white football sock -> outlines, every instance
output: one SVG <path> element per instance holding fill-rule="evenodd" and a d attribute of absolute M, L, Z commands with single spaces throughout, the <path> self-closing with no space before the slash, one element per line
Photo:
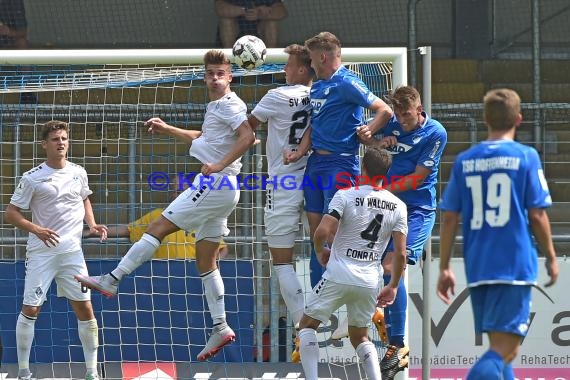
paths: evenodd
<path fill-rule="evenodd" d="M 226 321 L 225 302 L 224 303 L 225 288 L 219 269 L 216 269 L 200 277 L 204 287 L 204 291 L 208 305 L 209 311 L 214 324 L 224 323 Z"/>
<path fill-rule="evenodd" d="M 34 332 L 36 317 L 28 317 L 21 313 L 20 313 L 17 320 L 16 329 L 16 342 L 19 370 L 29 370 L 29 361 L 32 344 L 34 337 Z"/>
<path fill-rule="evenodd" d="M 376 379 L 381 379 L 381 375 L 380 368 L 377 351 L 373 343 L 369 341 L 367 341 L 359 344 L 357 348 L 356 347 L 356 352 L 363 367 L 367 376 L 367 378 L 371 380 Z"/>
<path fill-rule="evenodd" d="M 295 324 L 299 323 L 304 311 L 304 296 L 301 284 L 292 264 L 287 264 L 283 265 L 274 265 L 273 268 L 277 274 L 279 282 L 281 294 Z"/>
<path fill-rule="evenodd" d="M 305 375 L 305 380 L 318 380 L 319 347 L 317 337 L 316 330 L 309 328 L 304 328 L 298 333 L 299 343 L 299 349 L 302 365 Z"/>
<path fill-rule="evenodd" d="M 150 234 L 144 233 L 139 241 L 133 244 L 114 270 L 110 273 L 120 281 L 124 276 L 131 273 L 144 263 L 150 260 L 160 245 L 161 242 L 156 238 Z"/>
<path fill-rule="evenodd" d="M 98 325 L 96 319 L 85 321 L 78 321 L 78 331 L 79 337 L 83 347 L 85 362 L 87 373 L 97 373 L 97 352 L 99 344 L 98 343 Z"/>

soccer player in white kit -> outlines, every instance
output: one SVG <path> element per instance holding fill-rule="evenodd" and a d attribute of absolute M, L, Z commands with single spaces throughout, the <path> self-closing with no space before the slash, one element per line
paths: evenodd
<path fill-rule="evenodd" d="M 380 367 L 375 346 L 368 338 L 368 327 L 371 321 L 369 316 L 375 311 L 376 305 L 383 307 L 392 303 L 396 295 L 400 277 L 403 273 L 406 260 L 407 211 L 404 203 L 387 190 L 380 187 L 391 164 L 391 156 L 387 151 L 369 147 L 362 158 L 362 179 L 367 179 L 369 184 L 362 185 L 364 180 L 357 181 L 357 186 L 336 192 L 329 205 L 329 212 L 324 216 L 315 233 L 314 245 L 318 260 L 326 268 L 321 280 L 308 296 L 304 315 L 301 320 L 299 333 L 301 358 L 306 380 L 318 380 L 319 347 L 316 332 L 319 325 L 328 321 L 331 313 L 344 304 L 347 308 L 349 331 L 349 337 L 369 380 L 381 379 Z M 394 242 L 395 253 L 392 281 L 381 289 L 382 268 L 380 259 L 391 237 Z"/>
<path fill-rule="evenodd" d="M 99 379 L 97 371 L 98 325 L 94 315 L 89 291 L 82 291 L 82 286 L 73 280 L 74 275 L 88 275 L 87 269 L 81 246 L 81 242 L 84 220 L 89 227 L 91 233 L 100 236 L 102 240 L 106 239 L 107 227 L 96 223 L 90 201 L 88 197 L 93 192 L 89 189 L 87 174 L 84 168 L 66 160 L 69 145 L 68 134 L 69 129 L 68 124 L 62 121 L 53 120 L 44 124 L 41 131 L 42 137 L 41 145 L 46 152 L 46 161 L 38 166 L 24 173 L 15 190 L 5 213 L 6 221 L 20 229 L 29 232 L 26 251 L 26 272 L 22 308 L 17 320 L 16 329 L 16 340 L 19 369 L 18 379 L 31 379 L 29 360 L 34 334 L 34 327 L 52 281 L 57 283 L 57 295 L 68 299 L 78 319 L 78 333 L 83 349 L 86 368 L 85 380 Z M 31 209 L 32 221 L 28 220 L 20 210 Z"/>
<path fill-rule="evenodd" d="M 293 266 L 294 245 L 303 209 L 304 199 L 302 185 L 310 142 L 308 130 L 310 117 L 310 88 L 314 74 L 308 50 L 303 46 L 294 43 L 283 50 L 289 55 L 284 68 L 287 85 L 269 90 L 256 106 L 249 117 L 249 123 L 255 129 L 262 123 L 268 123 L 268 133 L 266 147 L 268 163 L 268 176 L 264 217 L 269 249 L 273 260 L 273 268 L 279 280 L 280 291 L 295 325 L 299 323 L 304 311 L 304 297 L 302 287 Z M 291 357 L 293 362 L 299 362 L 297 346 Z"/>
<path fill-rule="evenodd" d="M 151 133 L 170 135 L 190 144 L 190 154 L 202 163 L 201 172 L 195 178 L 193 184 L 168 205 L 160 217 L 151 223 L 139 241 L 132 246 L 113 271 L 107 274 L 95 277 L 77 276 L 76 279 L 88 287 L 98 290 L 107 296 L 113 296 L 117 293 L 118 283 L 124 277 L 152 258 L 164 237 L 179 230 L 195 231 L 196 241 L 196 265 L 200 274 L 214 329 L 203 350 L 198 354 L 197 359 L 203 361 L 217 354 L 223 346 L 235 340 L 235 332 L 227 325 L 224 298 L 224 284 L 217 265 L 219 248 L 222 237 L 228 235 L 227 219 L 236 207 L 240 193 L 237 177 L 241 168 L 241 156 L 254 144 L 255 136 L 247 120 L 247 105 L 229 88 L 232 77 L 230 60 L 220 50 L 210 50 L 204 55 L 205 73 L 204 79 L 206 83 L 210 101 L 207 106 L 201 131 L 182 129 L 169 125 L 159 118 L 151 118 L 146 123 Z"/>

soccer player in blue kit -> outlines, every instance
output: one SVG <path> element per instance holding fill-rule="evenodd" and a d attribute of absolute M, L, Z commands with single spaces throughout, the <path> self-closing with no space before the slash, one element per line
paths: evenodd
<path fill-rule="evenodd" d="M 458 224 L 462 221 L 465 270 L 473 309 L 475 330 L 477 334 L 488 333 L 490 347 L 473 366 L 467 376 L 467 380 L 515 380 L 511 363 L 518 353 L 518 349 L 529 327 L 532 287 L 537 285 L 537 253 L 532 234 L 546 259 L 545 264 L 550 280 L 545 286 L 551 286 L 556 282 L 559 270 L 551 234 L 549 219 L 545 209 L 551 206 L 552 202 L 538 153 L 532 148 L 514 141 L 515 133 L 522 120 L 520 112 L 520 99 L 517 93 L 508 89 L 496 89 L 488 92 L 484 98 L 484 118 L 488 128 L 488 139 L 458 155 L 453 167 L 450 180 L 444 192 L 440 208 L 443 212 L 441 231 L 440 273 L 436 293 L 448 305 L 454 292 L 455 277 L 450 267 L 450 260 Z"/>
<path fill-rule="evenodd" d="M 311 134 L 312 152 L 309 157 L 305 173 L 312 185 L 304 185 L 305 208 L 309 224 L 311 240 L 324 214 L 328 213 L 328 205 L 339 187 L 346 187 L 347 180 L 354 184 L 354 177 L 359 174 L 359 166 L 357 129 L 362 126 L 363 111 L 365 107 L 376 114 L 367 126 L 367 130 L 376 131 L 387 123 L 392 115 L 390 107 L 370 91 L 367 87 L 354 73 L 343 66 L 341 60 L 341 43 L 335 35 L 329 32 L 322 32 L 304 42 L 310 53 L 312 67 L 318 80 L 313 83 L 310 94 L 312 108 L 311 121 Z M 318 262 L 312 247 L 310 266 L 311 287 L 314 287 L 320 280 L 324 269 Z"/>
<path fill-rule="evenodd" d="M 394 115 L 372 139 L 373 133 L 365 126 L 359 129 L 358 134 L 363 142 L 384 147 L 393 155 L 393 161 L 387 176 L 388 189 L 395 194 L 406 204 L 408 211 L 408 232 L 406 244 L 408 264 L 414 265 L 421 260 L 425 243 L 431 235 L 436 216 L 436 187 L 440 159 L 447 142 L 447 134 L 445 128 L 437 121 L 431 118 L 424 112 L 419 92 L 412 86 L 403 86 L 395 89 L 388 97 L 388 102 L 392 104 Z M 409 348 L 404 343 L 407 302 L 407 294 L 403 276 L 400 280 L 398 292 L 394 303 L 384 309 L 385 321 L 388 331 L 389 346 L 381 364 L 383 380 L 391 380 L 396 373 L 408 366 Z M 391 273 L 393 253 L 393 245 L 389 244 L 382 261 L 384 269 L 384 282 L 388 284 L 391 280 Z"/>

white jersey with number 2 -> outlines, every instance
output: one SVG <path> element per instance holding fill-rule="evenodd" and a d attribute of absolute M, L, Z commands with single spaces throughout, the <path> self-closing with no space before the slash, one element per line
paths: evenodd
<path fill-rule="evenodd" d="M 283 154 L 284 150 L 296 149 L 305 131 L 309 125 L 311 108 L 309 96 L 310 92 L 310 87 L 299 85 L 289 85 L 269 90 L 253 110 L 252 115 L 262 122 L 268 122 L 267 152 L 268 162 L 268 172 L 270 176 L 291 173 L 306 167 L 307 157 L 302 158 L 296 162 L 287 165 L 283 164 Z"/>

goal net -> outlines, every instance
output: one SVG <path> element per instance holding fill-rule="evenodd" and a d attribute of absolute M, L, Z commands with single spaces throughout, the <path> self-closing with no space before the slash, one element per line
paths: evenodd
<path fill-rule="evenodd" d="M 176 189 L 175 180 L 199 172 L 200 164 L 189 157 L 186 145 L 172 138 L 150 135 L 143 122 L 156 115 L 170 124 L 187 129 L 200 129 L 208 99 L 203 77 L 202 57 L 206 50 L 136 50 L 5 51 L 0 79 L 0 184 L 1 208 L 5 209 L 22 173 L 43 162 L 45 156 L 40 144 L 39 130 L 42 124 L 55 118 L 70 123 L 69 160 L 87 169 L 96 220 L 113 228 L 112 238 L 102 243 L 96 238 L 84 237 L 83 246 L 90 273 L 96 275 L 114 268 L 146 222 L 132 223 L 167 205 Z M 201 281 L 193 261 L 193 245 L 183 236 L 180 240 L 164 243 L 165 253 L 142 266 L 122 281 L 119 296 L 108 300 L 93 291 L 92 299 L 100 330 L 99 364 L 105 378 L 137 378 L 151 372 L 148 378 L 262 378 L 266 372 L 281 377 L 302 372 L 301 365 L 288 363 L 292 345 L 293 330 L 279 292 L 277 281 L 271 274 L 270 257 L 264 235 L 263 211 L 265 196 L 263 189 L 243 189 L 238 206 L 228 221 L 230 231 L 219 267 L 225 284 L 227 319 L 237 336 L 237 342 L 226 347 L 208 363 L 196 363 L 196 357 L 208 339 L 212 323 L 203 294 Z M 36 378 L 76 378 L 84 375 L 83 354 L 77 331 L 76 318 L 66 301 L 57 298 L 53 286 L 35 325 L 35 337 L 30 359 L 31 369 Z M 21 307 L 24 279 L 26 234 L 3 221 L 0 227 L 0 319 L 3 346 L 2 371 L 13 377 L 17 371 L 15 324 Z M 344 63 L 359 75 L 374 93 L 381 96 L 394 87 L 406 83 L 406 50 L 402 48 L 343 48 Z M 235 70 L 232 88 L 247 104 L 249 112 L 268 90 L 285 83 L 283 67 L 287 55 L 280 49 L 269 49 L 267 63 L 255 71 Z M 319 332 L 323 376 L 342 378 L 364 377 L 348 339 L 333 342 L 329 336 L 347 311 L 341 309 Z M 265 175 L 266 166 L 264 141 L 268 132 L 263 127 L 256 135 L 263 142 L 255 146 L 243 157 L 242 177 Z M 296 247 L 297 271 L 308 293 L 309 238 L 301 226 Z"/>

